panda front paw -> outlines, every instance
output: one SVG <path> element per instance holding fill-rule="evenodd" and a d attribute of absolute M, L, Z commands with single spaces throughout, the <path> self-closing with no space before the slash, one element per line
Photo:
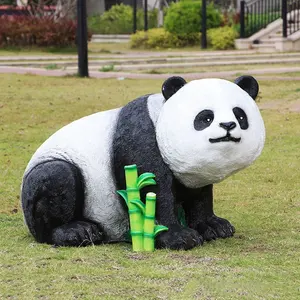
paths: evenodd
<path fill-rule="evenodd" d="M 196 230 L 189 228 L 182 227 L 181 225 L 175 224 L 168 227 L 168 231 L 163 232 L 158 235 L 156 239 L 156 248 L 166 248 L 176 250 L 187 250 L 203 244 L 203 238 Z"/>
<path fill-rule="evenodd" d="M 197 225 L 197 230 L 203 237 L 205 241 L 210 241 L 219 238 L 226 238 L 231 237 L 235 234 L 235 229 L 233 225 L 227 220 L 214 215 L 210 217 L 204 222 L 202 222 Z"/>

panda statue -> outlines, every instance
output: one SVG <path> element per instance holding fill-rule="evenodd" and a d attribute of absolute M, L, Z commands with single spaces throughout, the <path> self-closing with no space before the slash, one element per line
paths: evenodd
<path fill-rule="evenodd" d="M 21 199 L 25 222 L 30 232 L 38 242 L 62 246 L 81 246 L 93 244 L 128 241 L 129 219 L 126 204 L 116 191 L 125 188 L 124 166 L 136 164 L 140 173 L 151 172 L 155 174 L 157 185 L 150 188 L 157 194 L 156 215 L 157 223 L 168 227 L 168 231 L 162 232 L 156 237 L 155 248 L 188 249 L 201 245 L 205 241 L 233 236 L 235 229 L 228 220 L 215 216 L 213 209 L 213 185 L 251 164 L 260 154 L 263 148 L 265 139 L 265 127 L 260 113 L 255 101 L 259 87 L 257 82 L 252 76 L 241 76 L 233 82 L 221 79 L 210 78 L 186 82 L 182 77 L 170 77 L 162 84 L 162 93 L 143 96 L 120 108 L 93 114 L 75 121 L 56 132 L 40 146 L 31 159 L 25 171 L 21 191 Z M 178 219 L 179 210 L 184 211 L 185 227 Z"/>

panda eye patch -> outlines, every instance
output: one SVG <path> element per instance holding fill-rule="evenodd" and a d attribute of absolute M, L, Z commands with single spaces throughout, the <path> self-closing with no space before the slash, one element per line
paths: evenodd
<path fill-rule="evenodd" d="M 242 130 L 244 130 L 248 129 L 249 126 L 246 113 L 245 114 L 244 110 L 238 107 L 234 107 L 236 108 L 233 108 L 233 112 Z"/>
<path fill-rule="evenodd" d="M 195 117 L 194 122 L 194 126 L 195 130 L 199 131 L 203 130 L 208 127 L 210 126 L 214 119 L 214 115 L 213 111 L 209 110 L 203 110 Z"/>

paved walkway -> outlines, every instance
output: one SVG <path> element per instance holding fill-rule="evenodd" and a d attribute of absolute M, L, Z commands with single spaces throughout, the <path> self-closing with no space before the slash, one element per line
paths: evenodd
<path fill-rule="evenodd" d="M 250 74 L 260 78 L 278 80 L 300 80 L 300 76 L 283 76 L 284 73 L 300 72 L 300 53 L 258 53 L 253 50 L 248 50 L 244 51 L 180 51 L 147 52 L 135 51 L 119 54 L 89 54 L 90 77 L 101 78 L 117 78 L 121 80 L 125 78 L 142 79 L 163 79 L 171 75 L 178 75 L 188 79 L 215 77 L 235 77 L 239 74 Z M 12 56 L 0 56 L 0 73 L 34 74 L 48 76 L 64 76 L 77 74 L 77 55 L 16 55 Z M 252 68 L 246 69 L 239 69 L 227 71 L 220 71 L 196 73 L 179 73 L 175 74 L 171 71 L 167 74 L 138 73 L 136 69 L 138 64 L 143 71 L 155 70 L 161 67 L 182 69 L 193 66 L 197 68 L 197 63 L 203 66 L 207 66 L 208 71 L 210 66 L 229 65 L 240 65 L 247 63 Z M 115 60 L 115 70 L 122 69 L 122 63 L 130 62 L 132 63 L 118 72 L 100 72 L 99 69 L 103 64 L 108 64 L 113 62 Z M 46 69 L 45 66 L 56 63 L 61 66 L 63 62 L 68 63 L 63 68 L 52 70 Z M 261 64 L 271 64 L 271 62 L 286 66 L 282 67 L 260 67 Z M 190 60 L 195 60 L 194 65 Z M 126 69 L 131 71 L 132 72 L 125 71 Z"/>
<path fill-rule="evenodd" d="M 122 53 L 113 52 L 105 54 L 89 53 L 89 58 L 122 58 L 135 57 L 139 58 L 148 57 L 168 57 L 193 56 L 202 57 L 209 56 L 220 57 L 228 55 L 233 55 L 237 56 L 242 55 L 263 55 L 267 56 L 274 55 L 282 53 L 260 53 L 256 51 L 252 50 L 246 50 L 238 51 L 240 50 L 228 51 L 196 51 L 192 50 L 192 51 L 136 51 L 130 51 Z M 38 55 L 24 55 L 17 53 L 16 55 L 10 56 L 0 56 L 0 60 L 7 60 L 13 58 L 17 60 L 25 60 L 34 58 L 38 60 L 55 58 L 56 59 L 77 59 L 77 54 L 70 55 L 68 54 L 60 54 Z M 293 53 L 289 53 L 288 55 L 297 55 L 297 51 Z"/>
<path fill-rule="evenodd" d="M 214 72 L 196 73 L 172 73 L 173 76 L 181 76 L 187 79 L 205 78 L 212 77 L 234 77 L 238 74 L 261 75 L 264 76 L 256 76 L 254 77 L 269 80 L 289 80 L 300 81 L 300 76 L 292 77 L 282 76 L 281 74 L 285 73 L 296 72 L 300 72 L 300 67 L 290 67 L 285 68 L 281 68 L 277 69 L 273 68 L 263 69 L 241 70 L 227 71 Z M 0 66 L 0 73 L 32 74 L 40 75 L 45 76 L 65 76 L 76 75 L 78 71 L 72 70 L 47 70 L 38 68 L 16 67 L 10 67 Z M 171 74 L 147 74 L 139 73 L 117 72 L 102 72 L 90 71 L 89 73 L 90 77 L 99 78 L 117 78 L 121 80 L 125 78 L 138 79 L 164 79 Z"/>

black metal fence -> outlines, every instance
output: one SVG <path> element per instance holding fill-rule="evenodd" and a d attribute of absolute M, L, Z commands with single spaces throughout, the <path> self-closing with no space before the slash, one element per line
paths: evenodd
<path fill-rule="evenodd" d="M 282 0 L 282 9 L 283 29 L 283 37 L 286 37 L 300 30 L 300 0 Z"/>
<path fill-rule="evenodd" d="M 265 27 L 272 22 L 282 17 L 282 0 L 255 0 L 250 2 L 242 1 L 241 0 L 240 23 L 240 34 L 241 38 L 246 38 L 257 32 L 261 29 Z"/>
<path fill-rule="evenodd" d="M 269 24 L 278 19 L 282 18 L 283 22 L 282 29 L 282 34 L 284 38 L 300 30 L 300 0 L 254 0 L 249 2 L 243 1 L 240 2 L 240 38 L 246 38 L 252 35 Z"/>

